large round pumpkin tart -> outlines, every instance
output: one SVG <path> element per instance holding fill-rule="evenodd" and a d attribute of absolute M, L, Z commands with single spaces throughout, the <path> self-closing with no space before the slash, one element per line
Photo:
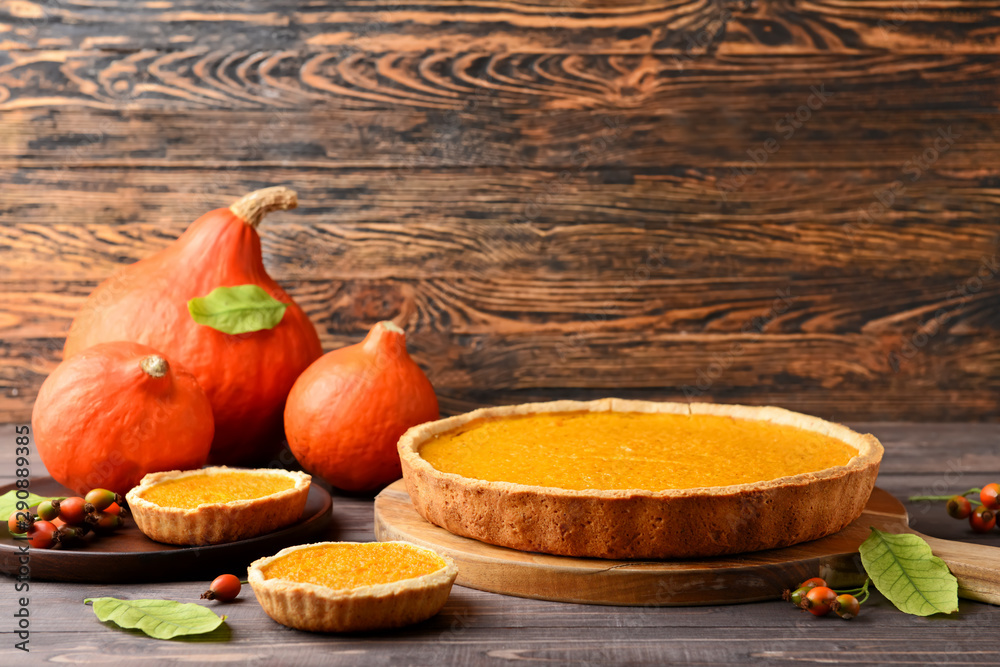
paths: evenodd
<path fill-rule="evenodd" d="M 778 408 L 693 403 L 689 404 L 604 399 L 590 402 L 563 401 L 488 408 L 414 427 L 401 438 L 398 445 L 406 487 L 418 512 L 429 521 L 459 535 L 515 549 L 581 557 L 621 558 L 678 558 L 723 555 L 787 546 L 836 533 L 860 515 L 874 486 L 883 449 L 873 436 L 859 434 L 841 425 Z"/>

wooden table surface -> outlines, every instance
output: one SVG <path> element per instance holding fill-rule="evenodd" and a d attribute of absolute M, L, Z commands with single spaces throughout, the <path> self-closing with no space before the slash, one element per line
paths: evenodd
<path fill-rule="evenodd" d="M 848 662 L 855 664 L 981 664 L 1000 659 L 995 636 L 1000 617 L 996 606 L 961 600 L 959 613 L 946 617 L 919 618 L 902 614 L 877 593 L 863 608 L 860 616 L 849 623 L 833 617 L 816 619 L 784 602 L 685 608 L 623 608 L 554 603 L 509 597 L 456 587 L 442 613 L 423 623 L 398 631 L 342 636 L 308 634 L 285 628 L 269 620 L 247 589 L 238 602 L 220 608 L 228 617 L 225 630 L 195 641 L 161 641 L 99 623 L 82 599 L 93 596 L 158 597 L 195 602 L 207 583 L 200 581 L 139 585 L 91 585 L 31 581 L 31 656 L 15 651 L 11 622 L 0 623 L 0 661 L 6 665 L 52 662 L 76 664 L 137 664 L 184 663 L 294 665 L 443 665 L 498 664 L 579 665 L 692 663 L 696 664 Z M 1000 477 L 1000 425 L 875 423 L 854 425 L 877 435 L 887 448 L 878 484 L 899 497 L 962 490 Z M 372 540 L 372 499 L 337 496 L 334 501 L 333 539 Z M 908 504 L 914 528 L 935 536 L 1000 545 L 1000 532 L 975 537 L 965 524 L 948 518 L 942 508 Z M 13 426 L 0 426 L 0 483 L 13 480 Z M 9 619 L 15 605 L 14 579 L 0 577 L 0 616 Z M 32 456 L 32 475 L 45 475 L 39 459 Z"/>

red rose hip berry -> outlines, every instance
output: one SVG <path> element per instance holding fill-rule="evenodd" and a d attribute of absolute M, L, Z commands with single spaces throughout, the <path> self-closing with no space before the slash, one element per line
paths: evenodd
<path fill-rule="evenodd" d="M 811 613 L 816 616 L 824 616 L 830 612 L 837 598 L 837 593 L 828 587 L 824 586 L 818 586 L 811 589 L 806 593 L 802 606 Z"/>
<path fill-rule="evenodd" d="M 973 508 L 970 501 L 965 496 L 956 495 L 948 500 L 946 508 L 949 515 L 956 519 L 966 519 L 971 515 Z"/>
<path fill-rule="evenodd" d="M 980 500 L 983 506 L 991 510 L 996 510 L 1000 509 L 1000 484 L 996 483 L 990 483 L 982 488 L 980 494 Z"/>
<path fill-rule="evenodd" d="M 973 531 L 981 533 L 989 532 L 996 524 L 996 515 L 994 511 L 981 504 L 975 510 L 969 517 L 970 525 Z"/>
<path fill-rule="evenodd" d="M 53 521 L 59 517 L 59 506 L 58 501 L 54 502 L 50 501 L 44 501 L 37 506 L 37 518 L 48 521 Z"/>
<path fill-rule="evenodd" d="M 68 497 L 58 502 L 59 518 L 63 520 L 66 524 L 73 525 L 82 524 L 85 520 L 87 514 L 86 509 L 86 501 L 81 497 L 75 496 L 73 497 Z"/>
<path fill-rule="evenodd" d="M 817 587 L 827 587 L 827 582 L 823 578 L 817 577 L 813 577 L 808 579 L 801 583 L 799 588 L 811 589 Z"/>
<path fill-rule="evenodd" d="M 833 611 L 840 617 L 846 620 L 850 620 L 858 615 L 860 611 L 860 604 L 853 594 L 842 594 L 837 597 L 832 607 Z"/>
<path fill-rule="evenodd" d="M 96 488 L 88 492 L 84 498 L 86 503 L 89 503 L 96 511 L 106 511 L 110 506 L 116 502 L 117 498 L 115 493 L 106 489 Z"/>
<path fill-rule="evenodd" d="M 36 520 L 27 531 L 27 540 L 30 547 L 35 548 L 47 549 L 53 546 L 57 543 L 58 539 L 57 533 L 58 529 L 55 525 L 48 521 L 40 520 Z"/>
<path fill-rule="evenodd" d="M 239 594 L 241 590 L 242 584 L 237 576 L 230 574 L 224 574 L 216 578 L 211 584 L 208 591 L 202 594 L 201 598 L 211 600 L 230 601 L 236 598 Z"/>
<path fill-rule="evenodd" d="M 22 535 L 26 533 L 34 521 L 34 517 L 27 510 L 16 510 L 8 517 L 8 529 L 11 534 Z"/>

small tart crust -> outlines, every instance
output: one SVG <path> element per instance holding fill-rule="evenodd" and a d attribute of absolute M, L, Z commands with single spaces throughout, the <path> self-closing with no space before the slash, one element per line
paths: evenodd
<path fill-rule="evenodd" d="M 380 544 L 401 544 L 416 550 L 430 552 L 444 560 L 445 566 L 431 573 L 393 582 L 346 589 L 334 589 L 319 585 L 278 578 L 266 579 L 262 569 L 272 561 L 295 551 L 337 544 L 364 544 L 357 542 L 325 542 L 285 548 L 273 556 L 256 560 L 248 567 L 248 581 L 265 612 L 278 623 L 296 629 L 317 632 L 349 632 L 398 627 L 422 621 L 438 613 L 446 602 L 459 569 L 452 559 L 435 551 L 405 542 L 385 542 Z"/>
<path fill-rule="evenodd" d="M 401 437 L 398 446 L 406 488 L 417 511 L 427 520 L 455 534 L 514 549 L 571 556 L 622 559 L 692 558 L 747 552 L 787 546 L 819 538 L 841 530 L 861 514 L 873 488 L 884 449 L 877 439 L 828 421 L 778 408 L 718 404 L 635 401 L 610 398 L 587 402 L 561 401 L 486 408 L 413 427 Z M 440 471 L 420 456 L 420 446 L 432 437 L 478 419 L 542 413 L 600 411 L 715 415 L 770 422 L 822 433 L 858 449 L 858 454 L 845 465 L 808 473 L 740 485 L 651 491 L 639 490 L 575 490 L 480 480 Z"/>
<path fill-rule="evenodd" d="M 205 545 L 232 542 L 265 534 L 300 520 L 307 498 L 312 476 L 301 472 L 276 469 L 244 469 L 215 466 L 196 470 L 159 472 L 145 475 L 139 485 L 130 490 L 126 496 L 129 508 L 138 528 L 148 537 L 156 541 L 180 545 Z M 279 476 L 293 480 L 294 486 L 276 493 L 252 499 L 206 504 L 190 509 L 160 506 L 142 497 L 143 492 L 160 483 L 194 475 L 214 475 L 239 472 L 255 475 Z"/>

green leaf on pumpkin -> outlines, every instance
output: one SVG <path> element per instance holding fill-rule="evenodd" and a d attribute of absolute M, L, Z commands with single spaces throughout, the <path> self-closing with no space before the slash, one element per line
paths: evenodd
<path fill-rule="evenodd" d="M 229 287 L 217 287 L 206 296 L 193 298 L 188 301 L 188 308 L 190 315 L 195 322 L 228 334 L 243 334 L 273 328 L 280 323 L 288 305 L 275 299 L 265 290 L 258 285 L 248 284 Z"/>

